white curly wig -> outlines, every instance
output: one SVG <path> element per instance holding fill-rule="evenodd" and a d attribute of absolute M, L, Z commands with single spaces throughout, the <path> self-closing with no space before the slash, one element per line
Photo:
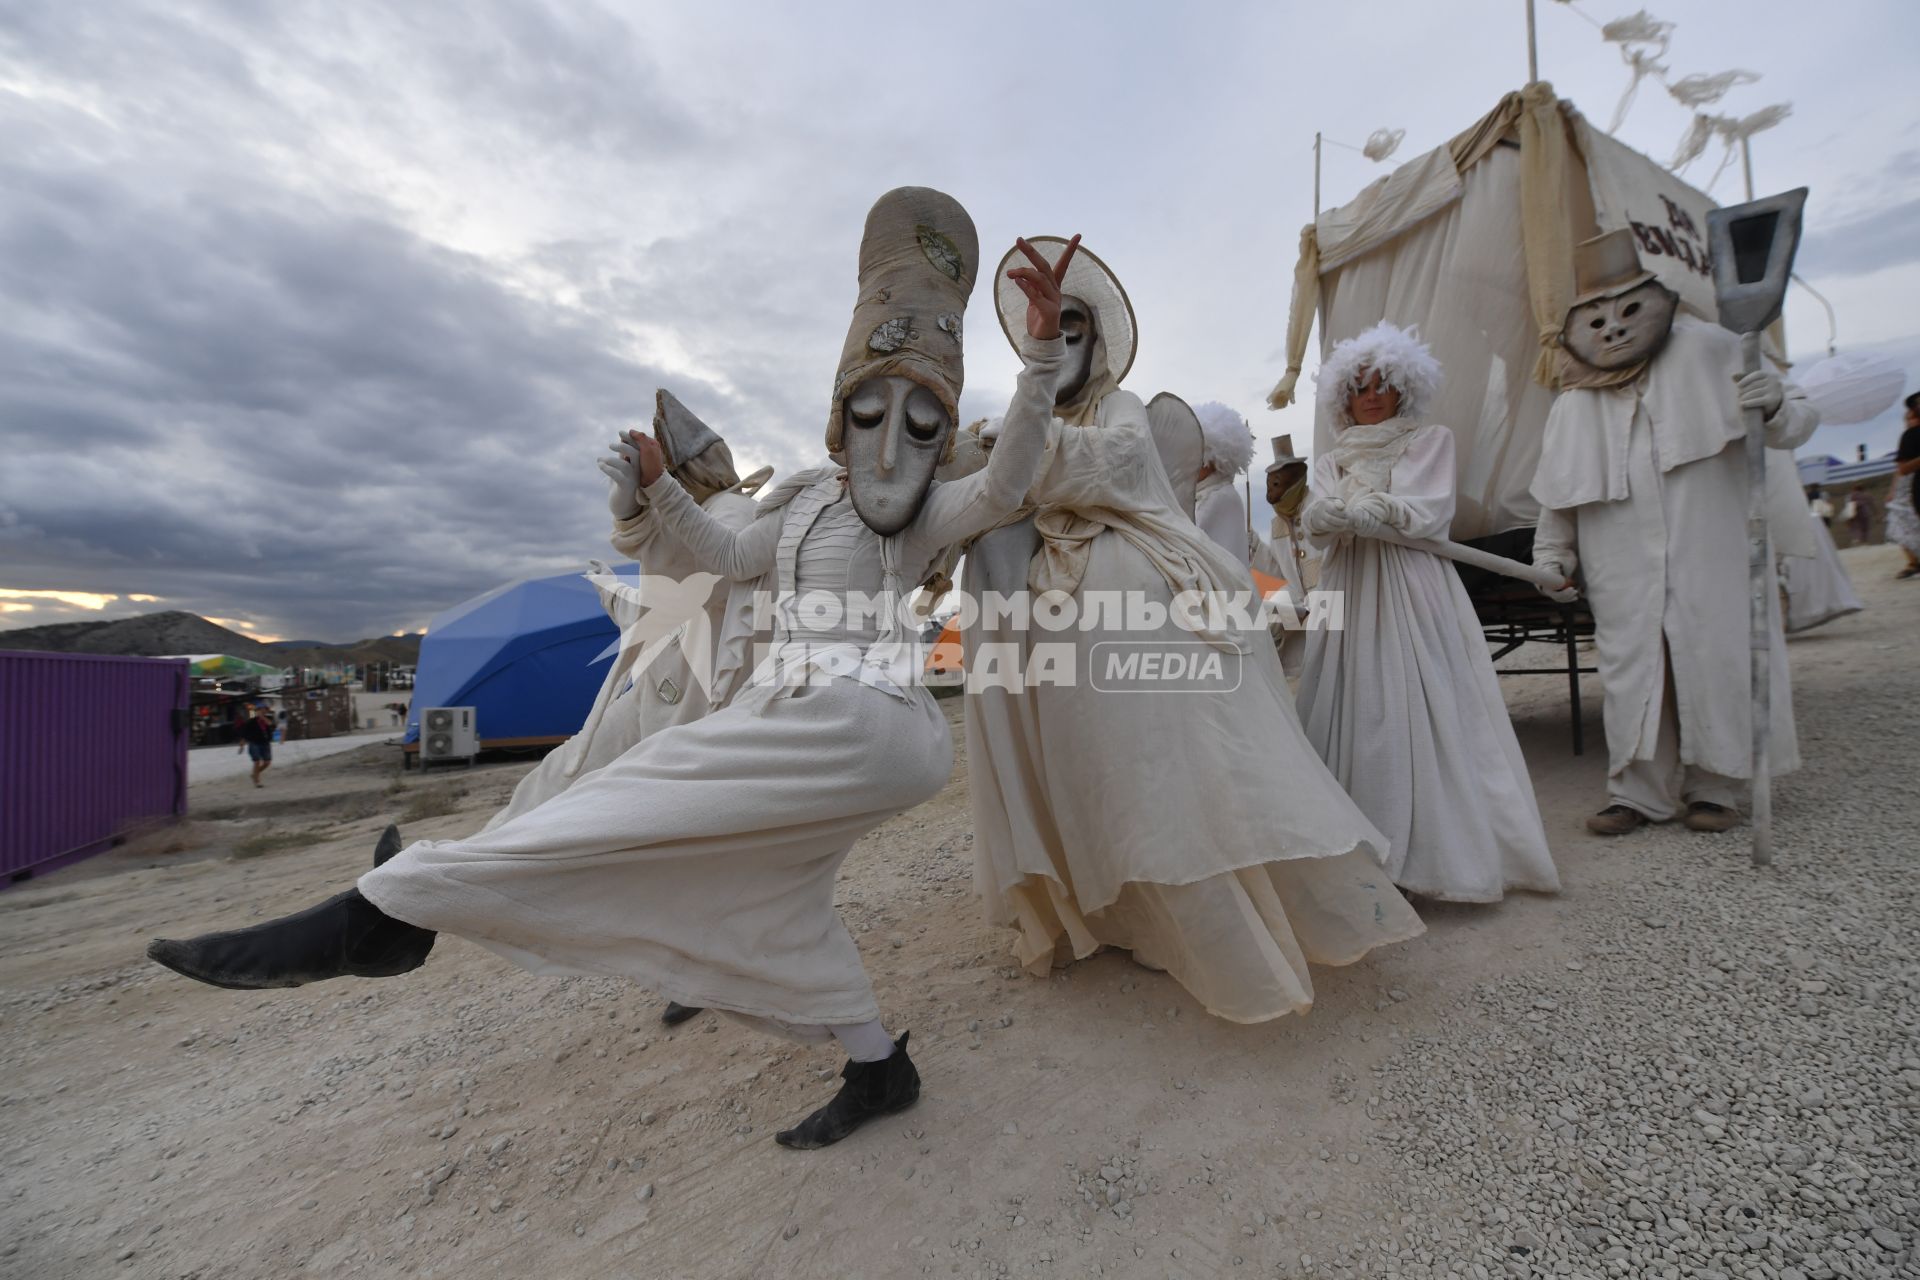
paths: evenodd
<path fill-rule="evenodd" d="M 1403 329 L 1384 320 L 1357 335 L 1336 343 L 1316 373 L 1316 399 L 1338 428 L 1352 425 L 1347 404 L 1362 372 L 1378 372 L 1400 393 L 1399 417 L 1424 421 L 1443 380 L 1442 368 L 1413 327 Z"/>
<path fill-rule="evenodd" d="M 1203 438 L 1203 463 L 1224 474 L 1238 474 L 1248 468 L 1255 450 L 1255 440 L 1246 422 L 1239 413 L 1221 402 L 1210 401 L 1194 407 L 1193 411 L 1201 426 Z"/>

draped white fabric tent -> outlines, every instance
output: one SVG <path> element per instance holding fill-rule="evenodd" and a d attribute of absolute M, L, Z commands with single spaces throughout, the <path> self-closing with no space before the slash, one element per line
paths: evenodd
<path fill-rule="evenodd" d="M 1710 321 L 1717 316 L 1704 216 L 1715 203 L 1652 160 L 1602 133 L 1542 82 L 1512 95 L 1457 138 L 1397 168 L 1344 205 L 1325 211 L 1303 234 L 1288 343 L 1288 373 L 1269 401 L 1277 408 L 1288 402 L 1317 308 L 1321 351 L 1383 319 L 1417 327 L 1446 371 L 1432 415 L 1455 433 L 1459 475 L 1453 537 L 1462 541 L 1532 525 L 1539 512 L 1528 492 L 1553 391 L 1537 377 L 1573 293 L 1571 248 L 1583 239 L 1617 228 L 1633 228 L 1643 264 L 1679 293 L 1683 307 Z M 1801 508 L 1792 460 L 1782 454 L 1768 477 L 1781 515 Z M 1332 425 L 1321 412 L 1315 422 L 1315 452 L 1331 443 Z M 1776 548 L 1786 554 L 1813 554 L 1797 531 Z M 1776 540 L 1793 525 L 1776 518 Z"/>

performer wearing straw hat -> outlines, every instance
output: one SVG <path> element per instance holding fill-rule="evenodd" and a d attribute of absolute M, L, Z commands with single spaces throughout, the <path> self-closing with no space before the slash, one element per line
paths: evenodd
<path fill-rule="evenodd" d="M 1747 506 L 1744 409 L 1763 410 L 1769 448 L 1792 450 L 1811 436 L 1819 417 L 1802 394 L 1771 372 L 1742 373 L 1738 338 L 1717 325 L 1676 313 L 1677 297 L 1640 265 L 1631 232 L 1623 229 L 1583 242 L 1575 252 L 1576 294 L 1561 335 L 1560 392 L 1550 412 L 1531 492 L 1542 507 L 1533 562 L 1564 577 L 1571 599 L 1576 571 L 1594 615 L 1609 753 L 1608 804 L 1586 821 L 1595 834 L 1616 835 L 1677 816 L 1694 831 L 1724 831 L 1738 824 L 1742 782 L 1751 776 Z M 1784 774 L 1799 766 L 1786 656 L 1775 592 L 1771 594 L 1771 773 Z"/>
<path fill-rule="evenodd" d="M 1081 249 L 1063 281 L 1062 324 L 1067 354 L 1048 434 L 1049 464 L 1027 497 L 1033 514 L 977 540 L 966 560 L 971 595 L 1057 592 L 1082 606 L 1079 625 L 1062 632 L 978 623 L 965 631 L 969 677 L 966 730 L 975 833 L 976 883 L 991 923 L 1014 930 L 1014 954 L 1034 975 L 1110 944 L 1170 973 L 1215 1015 L 1250 1023 L 1306 1010 L 1314 998 L 1307 963 L 1350 964 L 1375 947 L 1419 934 L 1423 926 L 1379 869 L 1385 842 L 1325 769 L 1301 730 L 1275 652 L 1266 634 L 1224 626 L 1188 631 L 1168 620 L 1177 592 L 1251 592 L 1247 569 L 1186 519 L 1159 457 L 1145 405 L 1120 385 L 1136 350 L 1133 312 L 1118 279 L 1096 255 Z M 1115 682 L 1109 656 L 1133 651 L 1201 653 L 1221 659 L 1223 678 L 1173 688 Z M 991 644 L 1027 656 L 1064 649 L 1071 679 L 1029 679 L 1013 687 L 976 681 Z M 1022 333 L 1020 296 L 999 288 L 1001 327 L 1028 363 L 1042 354 Z M 1093 613 L 1102 598 L 1144 618 L 1139 627 Z M 1155 786 L 1170 761 L 1205 785 Z"/>
<path fill-rule="evenodd" d="M 273 988 L 344 976 L 394 976 L 423 964 L 439 930 L 461 934 L 538 973 L 625 975 L 682 1003 L 728 1011 L 767 1031 L 810 1042 L 837 1040 L 849 1056 L 838 1095 L 777 1139 L 789 1147 L 820 1148 L 917 1100 L 920 1082 L 906 1040 L 886 1032 L 856 947 L 833 907 L 836 871 L 859 836 L 938 792 L 953 765 L 950 732 L 903 640 L 897 607 L 867 610 L 863 598 L 895 605 L 946 547 L 990 527 L 1016 508 L 1037 473 L 1064 355 L 1059 282 L 1073 256 L 1072 244 L 1052 263 L 1022 244 L 1010 285 L 1026 300 L 1022 325 L 1033 357 L 1019 379 L 995 456 L 975 475 L 936 485 L 933 472 L 952 444 L 962 383 L 962 318 L 977 266 L 973 222 L 952 198 L 922 187 L 887 193 L 869 213 L 860 253 L 859 296 L 828 407 L 828 465 L 793 477 L 766 499 L 752 525 L 738 531 L 711 517 L 666 472 L 658 443 L 638 438 L 639 480 L 647 501 L 704 570 L 739 581 L 772 571 L 784 596 L 830 594 L 841 610 L 795 610 L 777 621 L 773 658 L 729 707 L 657 734 L 525 815 L 465 840 L 424 841 L 394 852 L 353 888 L 301 914 L 236 931 L 151 944 L 149 956 L 184 975 L 227 988 Z"/>

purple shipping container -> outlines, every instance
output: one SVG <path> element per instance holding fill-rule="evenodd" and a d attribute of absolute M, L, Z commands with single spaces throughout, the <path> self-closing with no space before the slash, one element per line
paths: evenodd
<path fill-rule="evenodd" d="M 187 662 L 178 660 L 0 650 L 0 888 L 40 871 L 99 852 L 144 819 L 185 814 L 187 807 L 187 728 L 191 689 Z"/>

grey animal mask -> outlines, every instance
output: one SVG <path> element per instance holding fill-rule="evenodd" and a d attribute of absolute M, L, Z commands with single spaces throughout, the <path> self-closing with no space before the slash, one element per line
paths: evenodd
<path fill-rule="evenodd" d="M 844 397 L 842 447 L 854 509 L 868 527 L 886 537 L 906 527 L 918 512 L 954 433 L 954 420 L 938 396 L 919 381 L 903 375 L 881 375 L 863 380 Z"/>
<path fill-rule="evenodd" d="M 1562 344 L 1577 361 L 1594 369 L 1610 372 L 1641 364 L 1656 356 L 1669 338 L 1678 303 L 1678 294 L 1651 278 L 1622 293 L 1581 303 L 1570 310 L 1561 336 Z"/>

